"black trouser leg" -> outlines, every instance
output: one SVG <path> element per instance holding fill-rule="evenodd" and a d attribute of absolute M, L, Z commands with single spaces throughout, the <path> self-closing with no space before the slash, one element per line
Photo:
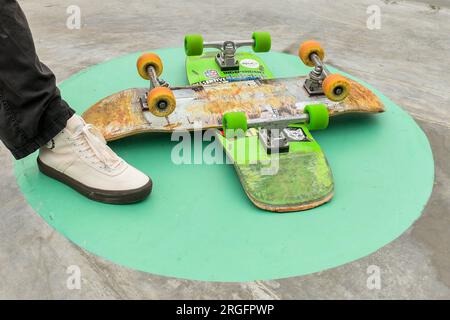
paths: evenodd
<path fill-rule="evenodd" d="M 40 62 L 36 54 L 31 33 L 25 17 L 16 0 L 0 0 L 0 138 L 17 160 L 32 153 L 56 136 L 66 125 L 67 120 L 75 113 L 61 97 L 55 81 L 55 77 L 49 68 Z"/>

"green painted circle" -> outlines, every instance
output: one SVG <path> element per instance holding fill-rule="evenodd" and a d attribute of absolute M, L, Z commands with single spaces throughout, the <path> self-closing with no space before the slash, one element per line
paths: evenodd
<path fill-rule="evenodd" d="M 432 154 L 425 135 L 410 116 L 383 95 L 379 94 L 388 109 L 385 113 L 374 116 L 344 116 L 331 119 L 329 129 L 313 132 L 326 154 L 333 171 L 335 180 L 335 196 L 331 202 L 318 208 L 304 212 L 281 214 L 269 213 L 258 209 L 246 198 L 232 165 L 176 165 L 171 162 L 171 151 L 174 144 L 166 134 L 143 135 L 111 143 L 112 148 L 121 156 L 153 178 L 154 190 L 149 199 L 139 204 L 124 206 L 107 205 L 87 200 L 67 187 L 39 173 L 33 156 L 16 162 L 15 171 L 19 185 L 31 206 L 53 227 L 72 241 L 89 251 L 119 264 L 156 274 L 183 278 L 216 281 L 245 281 L 280 278 L 308 274 L 337 266 L 368 255 L 398 237 L 419 217 L 432 189 L 434 173 Z M 125 88 L 148 85 L 134 72 L 138 53 L 121 57 L 78 73 L 61 84 L 62 95 L 80 113 L 101 98 Z M 184 73 L 184 53 L 181 49 L 156 50 L 165 63 L 164 78 L 174 85 L 182 85 L 188 82 Z M 275 76 L 293 76 L 309 72 L 296 57 L 280 53 L 266 53 L 260 55 L 272 69 Z"/>

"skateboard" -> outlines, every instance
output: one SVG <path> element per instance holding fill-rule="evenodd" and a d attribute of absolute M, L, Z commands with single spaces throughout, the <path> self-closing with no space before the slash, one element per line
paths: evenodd
<path fill-rule="evenodd" d="M 328 110 L 325 104 L 306 105 L 304 114 L 296 116 L 272 120 L 248 119 L 244 112 L 231 112 L 224 115 L 223 122 L 223 130 L 216 132 L 217 139 L 233 162 L 234 166 L 244 190 L 251 201 L 258 207 L 268 211 L 279 212 L 300 211 L 316 207 L 332 199 L 334 187 L 332 173 L 325 156 L 320 146 L 308 130 L 325 129 L 328 125 Z"/>
<path fill-rule="evenodd" d="M 98 128 L 108 142 L 145 132 L 173 132 L 177 130 L 201 130 L 217 128 L 216 138 L 232 161 L 246 194 L 257 207 L 274 212 L 298 211 L 313 208 L 329 201 L 333 195 L 333 180 L 331 170 L 320 146 L 309 131 L 327 128 L 329 117 L 347 113 L 378 113 L 384 111 L 384 106 L 377 96 L 364 86 L 338 74 L 331 74 L 323 63 L 324 51 L 316 41 L 307 41 L 299 47 L 299 58 L 312 69 L 308 75 L 295 77 L 274 79 L 268 67 L 261 58 L 250 52 L 240 52 L 236 49 L 241 46 L 251 46 L 256 53 L 270 50 L 270 36 L 266 33 L 254 33 L 249 41 L 237 41 L 204 42 L 200 35 L 185 36 L 186 71 L 190 85 L 183 87 L 170 87 L 160 76 L 163 70 L 162 60 L 154 53 L 143 54 L 137 61 L 138 73 L 150 82 L 149 88 L 131 88 L 102 99 L 83 113 L 84 119 Z M 210 47 L 217 51 L 207 51 Z"/>
<path fill-rule="evenodd" d="M 194 130 L 200 124 L 203 129 L 222 127 L 222 117 L 225 113 L 233 111 L 244 111 L 250 119 L 271 119 L 299 115 L 304 113 L 304 107 L 309 104 L 324 104 L 328 107 L 330 117 L 347 113 L 378 113 L 384 111 L 384 107 L 380 100 L 368 89 L 358 83 L 348 79 L 351 87 L 348 97 L 344 100 L 339 102 L 332 101 L 324 96 L 310 96 L 303 87 L 308 75 L 289 78 L 269 79 L 219 83 L 212 85 L 200 85 L 171 88 L 177 106 L 172 113 L 166 116 L 157 116 L 149 110 L 146 100 L 149 88 L 133 88 L 124 90 L 100 100 L 84 112 L 83 116 L 86 121 L 96 126 L 102 133 L 107 141 L 115 140 L 142 133 L 155 132 L 171 132 L 175 130 Z"/>

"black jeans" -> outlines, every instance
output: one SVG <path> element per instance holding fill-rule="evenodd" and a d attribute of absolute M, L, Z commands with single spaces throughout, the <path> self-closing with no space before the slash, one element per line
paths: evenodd
<path fill-rule="evenodd" d="M 56 84 L 55 77 L 49 68 L 39 61 L 35 49 L 31 33 L 25 17 L 16 0 L 0 0 L 0 138 L 16 159 L 22 158 L 32 153 L 56 136 L 66 125 L 67 120 L 75 113 L 62 98 Z"/>

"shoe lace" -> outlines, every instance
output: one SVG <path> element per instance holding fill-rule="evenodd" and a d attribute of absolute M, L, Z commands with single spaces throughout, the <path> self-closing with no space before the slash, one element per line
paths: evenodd
<path fill-rule="evenodd" d="M 83 154 L 85 159 L 102 168 L 117 169 L 124 161 L 119 157 L 107 146 L 106 141 L 98 129 L 90 124 L 86 124 L 75 131 L 75 132 L 71 137 L 77 147 L 79 152 Z"/>

